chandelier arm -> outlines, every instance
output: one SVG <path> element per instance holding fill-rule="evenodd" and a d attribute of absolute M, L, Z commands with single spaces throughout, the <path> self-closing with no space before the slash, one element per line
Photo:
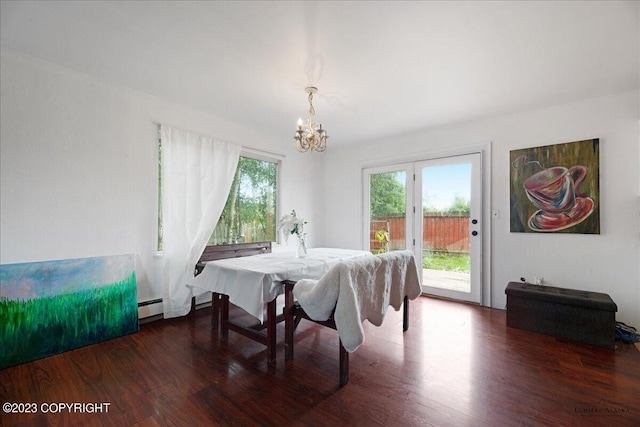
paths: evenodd
<path fill-rule="evenodd" d="M 306 137 L 304 137 L 300 134 L 293 138 L 296 140 L 296 147 L 299 152 L 303 153 L 309 150 L 310 147 L 307 141 Z"/>

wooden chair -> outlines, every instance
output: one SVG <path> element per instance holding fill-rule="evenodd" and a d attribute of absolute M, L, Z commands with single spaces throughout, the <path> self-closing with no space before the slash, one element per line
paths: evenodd
<path fill-rule="evenodd" d="M 295 301 L 293 290 L 297 283 L 293 281 L 284 281 L 285 291 L 285 305 L 284 309 L 285 323 L 285 360 L 292 360 L 294 356 L 294 332 L 302 318 L 326 327 L 338 330 L 335 319 L 335 306 L 328 320 L 315 320 L 310 317 L 299 302 Z M 349 380 L 349 353 L 344 346 L 342 340 L 340 340 L 339 347 L 339 382 L 341 387 L 347 384 Z M 417 278 L 417 271 L 415 265 L 415 261 L 411 254 L 412 264 L 409 269 L 413 268 L 416 272 L 411 272 L 411 280 L 414 280 L 413 287 L 410 291 L 413 299 L 420 293 L 420 286 Z M 409 322 L 409 296 L 405 295 L 402 299 L 403 311 L 403 331 L 408 330 Z M 340 268 L 339 264 L 331 268 Z M 416 285 L 418 290 L 416 295 Z"/>

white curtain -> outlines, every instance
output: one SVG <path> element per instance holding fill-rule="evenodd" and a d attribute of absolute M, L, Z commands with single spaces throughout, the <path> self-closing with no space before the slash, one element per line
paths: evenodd
<path fill-rule="evenodd" d="M 182 316 L 189 313 L 192 291 L 184 285 L 193 278 L 194 268 L 221 214 L 228 196 L 240 155 L 241 146 L 220 141 L 161 125 L 160 129 L 161 147 L 162 210 L 163 220 L 163 249 L 162 278 L 164 289 L 163 305 L 165 318 Z"/>

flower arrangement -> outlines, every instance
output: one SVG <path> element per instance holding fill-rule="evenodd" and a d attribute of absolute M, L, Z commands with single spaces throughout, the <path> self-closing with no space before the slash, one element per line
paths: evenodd
<path fill-rule="evenodd" d="M 300 238 L 305 236 L 304 230 L 304 226 L 307 222 L 304 220 L 297 217 L 295 210 L 292 210 L 291 214 L 286 215 L 282 216 L 279 222 L 279 228 L 283 233 L 283 237 L 287 243 L 289 235 L 296 235 Z"/>
<path fill-rule="evenodd" d="M 289 235 L 296 235 L 298 240 L 298 248 L 302 254 L 306 254 L 305 238 L 306 234 L 304 231 L 304 226 L 308 222 L 297 217 L 296 211 L 292 210 L 290 214 L 282 216 L 279 222 L 279 229 L 282 231 L 285 242 L 288 242 Z"/>

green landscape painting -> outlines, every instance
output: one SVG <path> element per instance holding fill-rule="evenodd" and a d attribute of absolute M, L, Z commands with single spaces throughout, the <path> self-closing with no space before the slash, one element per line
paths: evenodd
<path fill-rule="evenodd" d="M 16 264 L 0 264 L 0 369 L 139 331 L 134 255 L 112 256 Z"/>

